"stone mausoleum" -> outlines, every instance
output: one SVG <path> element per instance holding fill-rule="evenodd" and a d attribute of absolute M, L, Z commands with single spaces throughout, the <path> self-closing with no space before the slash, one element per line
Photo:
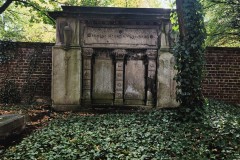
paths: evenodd
<path fill-rule="evenodd" d="M 164 107 L 172 107 L 177 106 L 175 99 L 175 91 L 176 83 L 173 79 L 175 72 L 174 67 L 174 57 L 170 52 L 172 43 L 171 38 L 170 10 L 166 9 L 140 8 L 123 8 L 101 7 L 90 7 L 62 6 L 63 11 L 50 12 L 49 15 L 56 20 L 56 43 L 53 48 L 52 57 L 52 104 L 54 109 L 60 111 L 75 110 L 79 110 L 94 106 L 132 106 L 155 107 L 159 108 Z"/>

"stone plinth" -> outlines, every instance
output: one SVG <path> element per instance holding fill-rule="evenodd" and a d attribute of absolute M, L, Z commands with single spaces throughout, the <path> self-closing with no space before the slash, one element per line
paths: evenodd
<path fill-rule="evenodd" d="M 8 115 L 1 115 L 0 118 L 0 139 L 2 139 L 14 133 L 19 133 L 24 129 L 26 124 L 25 120 L 25 116 L 24 115 L 10 114 Z"/>

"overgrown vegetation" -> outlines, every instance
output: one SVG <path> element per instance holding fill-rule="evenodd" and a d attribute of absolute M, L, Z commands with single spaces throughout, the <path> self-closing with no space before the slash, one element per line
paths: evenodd
<path fill-rule="evenodd" d="M 17 48 L 16 43 L 14 43 L 6 41 L 1 41 L 0 39 L 0 65 L 5 63 L 14 58 L 15 57 L 15 53 Z"/>
<path fill-rule="evenodd" d="M 0 103 L 5 103 L 9 104 L 10 103 L 15 104 L 20 102 L 21 100 L 21 98 L 19 90 L 14 81 L 6 81 L 6 83 L 4 87 L 0 89 Z"/>
<path fill-rule="evenodd" d="M 206 112 L 203 122 L 194 123 L 191 121 L 179 121 L 178 116 L 178 109 L 153 111 L 148 113 L 118 114 L 109 114 L 81 116 L 72 114 L 66 117 L 53 120 L 48 126 L 26 138 L 19 144 L 8 149 L 0 158 L 5 159 L 96 159 L 240 159 L 240 111 L 239 107 L 232 106 L 217 102 L 210 101 L 209 105 L 205 106 Z"/>
<path fill-rule="evenodd" d="M 13 61 L 17 62 L 16 66 L 17 65 L 23 60 L 23 56 L 19 54 L 17 43 L 12 42 L 8 41 L 1 41 L 0 39 L 0 67 L 1 67 L 5 68 L 4 75 L 3 75 L 1 80 L 2 85 L 0 87 L 0 103 L 18 103 L 21 101 L 25 102 L 27 104 L 31 104 L 33 101 L 34 97 L 36 94 L 36 90 L 38 86 L 40 78 L 34 78 L 33 76 L 37 69 L 39 62 L 40 64 L 39 57 L 42 53 L 42 45 L 37 43 L 31 46 L 34 50 L 35 51 L 30 54 L 29 54 L 26 61 L 29 62 L 27 67 L 28 67 L 26 72 L 24 73 L 20 70 L 19 69 L 20 67 L 18 66 L 13 69 L 12 67 L 11 69 L 11 62 Z M 22 74 L 25 74 L 25 83 L 19 86 L 19 77 Z"/>
<path fill-rule="evenodd" d="M 204 104 L 204 99 L 201 90 L 201 83 L 203 78 L 204 56 L 204 52 L 205 46 L 204 48 L 205 31 L 203 18 L 202 7 L 200 3 L 196 0 L 176 0 L 177 7 L 177 11 L 179 28 L 179 34 L 180 32 L 179 38 L 174 48 L 174 54 L 176 61 L 176 69 L 178 72 L 175 78 L 177 83 L 177 101 L 179 101 L 182 106 L 186 107 L 191 110 L 195 111 L 196 106 L 200 107 Z"/>

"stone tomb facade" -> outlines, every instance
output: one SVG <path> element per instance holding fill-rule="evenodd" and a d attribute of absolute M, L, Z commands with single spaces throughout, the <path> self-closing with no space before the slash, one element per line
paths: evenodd
<path fill-rule="evenodd" d="M 57 27 L 56 43 L 53 48 L 52 77 L 52 104 L 54 109 L 61 111 L 84 109 L 91 106 L 107 105 L 116 106 L 129 106 L 172 107 L 177 106 L 175 99 L 175 88 L 176 84 L 173 79 L 175 73 L 174 68 L 174 58 L 170 52 L 171 44 L 170 10 L 166 9 L 134 8 L 91 7 L 62 6 L 63 11 L 51 12 L 48 14 L 56 20 Z"/>

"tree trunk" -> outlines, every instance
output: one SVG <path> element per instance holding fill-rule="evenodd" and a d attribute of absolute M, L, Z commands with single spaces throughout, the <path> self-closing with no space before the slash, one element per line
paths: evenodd
<path fill-rule="evenodd" d="M 180 38 L 181 41 L 185 36 L 186 34 L 186 29 L 184 24 L 185 24 L 184 20 L 183 9 L 183 4 L 184 0 L 176 0 L 177 13 L 179 26 Z"/>

